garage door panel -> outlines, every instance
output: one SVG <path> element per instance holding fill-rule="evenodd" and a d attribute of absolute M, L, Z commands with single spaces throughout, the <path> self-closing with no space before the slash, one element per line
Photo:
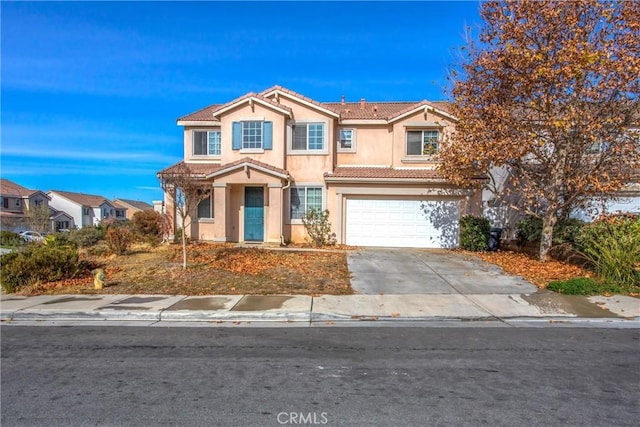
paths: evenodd
<path fill-rule="evenodd" d="M 457 246 L 458 238 L 459 200 L 431 200 L 423 201 L 419 200 L 377 199 L 347 199 L 346 220 L 346 243 L 350 245 L 363 246 L 416 247 L 431 247 L 436 248 Z"/>

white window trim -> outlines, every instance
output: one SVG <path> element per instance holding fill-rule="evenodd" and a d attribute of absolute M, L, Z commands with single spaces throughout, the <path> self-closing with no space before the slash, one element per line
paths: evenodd
<path fill-rule="evenodd" d="M 338 129 L 337 146 L 337 150 L 338 152 L 349 153 L 355 153 L 356 151 L 356 146 L 357 132 L 356 128 L 348 127 L 342 127 Z M 340 142 L 340 132 L 343 130 L 351 130 L 352 132 L 352 144 L 351 148 L 342 148 Z"/>
<path fill-rule="evenodd" d="M 306 188 L 310 187 L 317 188 L 321 188 L 322 198 L 322 211 L 326 210 L 327 196 L 326 189 L 324 183 L 296 183 L 296 185 L 292 185 L 287 193 L 286 198 L 286 224 L 293 225 L 303 225 L 302 219 L 291 219 L 291 188 Z"/>
<path fill-rule="evenodd" d="M 437 128 L 425 128 L 421 129 L 407 129 L 405 133 L 405 139 L 404 154 L 403 161 L 407 160 L 416 159 L 423 159 L 427 160 L 435 158 L 439 152 L 441 147 L 442 135 L 442 131 Z M 416 132 L 421 130 L 421 132 L 428 131 L 433 131 L 438 132 L 438 151 L 431 155 L 426 155 L 422 154 L 418 155 L 412 155 L 408 154 L 408 136 L 409 132 Z M 424 135 L 422 138 L 422 144 L 424 144 Z"/>
<path fill-rule="evenodd" d="M 209 132 L 218 132 L 220 135 L 220 150 L 222 153 L 222 133 L 220 128 L 216 128 L 212 129 L 191 129 L 191 150 L 192 158 L 215 158 L 217 159 L 221 157 L 221 153 L 216 155 L 208 154 L 200 155 L 202 154 L 195 154 L 195 132 L 207 132 L 206 140 L 207 144 L 207 153 L 209 150 Z"/>
<path fill-rule="evenodd" d="M 196 222 L 201 223 L 213 223 L 215 219 L 214 205 L 213 200 L 213 194 L 210 194 L 209 198 L 210 210 L 212 216 L 208 218 L 202 218 L 198 217 L 198 210 L 199 202 L 197 207 L 196 208 Z"/>
<path fill-rule="evenodd" d="M 313 120 L 304 120 L 289 121 L 287 125 L 287 155 L 329 155 L 328 137 L 329 127 L 329 122 L 323 119 Z M 293 150 L 293 125 L 302 125 L 304 124 L 323 124 L 323 148 L 320 150 Z M 307 133 L 307 148 L 308 146 L 308 131 Z"/>

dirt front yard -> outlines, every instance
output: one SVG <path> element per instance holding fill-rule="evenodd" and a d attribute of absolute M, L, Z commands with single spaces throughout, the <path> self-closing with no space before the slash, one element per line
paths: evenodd
<path fill-rule="evenodd" d="M 59 282 L 32 285 L 19 293 L 28 295 L 49 294 L 146 294 L 197 295 L 251 294 L 346 295 L 353 293 L 350 284 L 350 273 L 347 266 L 346 253 L 342 251 L 329 252 L 317 251 L 286 251 L 257 248 L 235 247 L 229 245 L 199 244 L 189 246 L 188 270 L 182 270 L 182 250 L 180 245 L 159 246 L 155 248 L 139 247 L 122 256 L 88 256 L 87 260 L 95 268 L 104 268 L 106 275 L 106 287 L 101 290 L 94 290 L 93 277 L 90 273 L 78 278 Z"/>

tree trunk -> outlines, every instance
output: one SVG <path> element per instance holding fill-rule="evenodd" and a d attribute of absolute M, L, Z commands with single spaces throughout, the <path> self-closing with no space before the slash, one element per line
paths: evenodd
<path fill-rule="evenodd" d="M 539 256 L 539 261 L 545 262 L 549 260 L 548 252 L 552 246 L 553 240 L 553 235 L 554 227 L 557 221 L 556 210 L 552 210 L 547 212 L 546 212 L 543 218 L 543 225 L 540 245 Z"/>
<path fill-rule="evenodd" d="M 182 237 L 183 258 L 183 270 L 187 270 L 187 256 L 186 237 L 186 228 L 184 225 L 184 220 L 183 218 Z"/>

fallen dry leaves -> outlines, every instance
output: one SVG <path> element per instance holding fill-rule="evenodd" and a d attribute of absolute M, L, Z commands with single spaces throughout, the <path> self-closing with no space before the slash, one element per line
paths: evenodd
<path fill-rule="evenodd" d="M 593 273 L 585 269 L 575 265 L 557 261 L 553 261 L 542 262 L 531 256 L 526 254 L 508 251 L 486 252 L 476 252 L 460 251 L 468 255 L 477 257 L 487 262 L 500 266 L 505 272 L 521 276 L 532 283 L 541 288 L 546 288 L 549 282 L 557 280 L 564 280 L 576 277 L 592 277 Z"/>
<path fill-rule="evenodd" d="M 236 247 L 226 244 L 195 244 L 188 247 L 188 270 L 182 270 L 182 248 L 178 245 L 161 246 L 156 248 L 140 248 L 126 255 L 118 256 L 90 257 L 91 264 L 104 269 L 106 274 L 106 287 L 99 291 L 93 289 L 93 277 L 88 271 L 80 278 L 50 283 L 38 284 L 23 290 L 25 295 L 78 293 L 139 294 L 205 295 L 216 294 L 259 294 L 344 295 L 353 293 L 350 283 L 350 276 L 344 252 L 289 251 Z"/>

